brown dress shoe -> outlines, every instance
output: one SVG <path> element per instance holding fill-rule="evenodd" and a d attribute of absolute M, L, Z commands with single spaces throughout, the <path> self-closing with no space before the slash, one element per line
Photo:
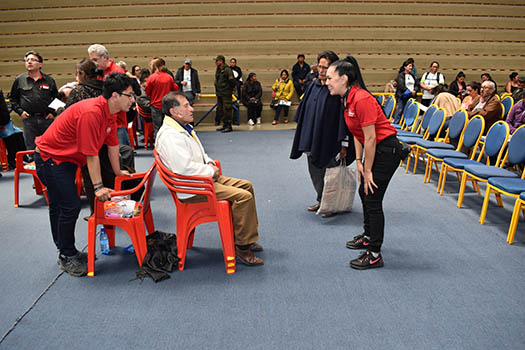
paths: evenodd
<path fill-rule="evenodd" d="M 320 204 L 319 203 L 315 203 L 317 204 L 314 204 L 310 206 L 307 207 L 307 210 L 310 211 L 316 211 L 320 208 Z"/>
<path fill-rule="evenodd" d="M 236 257 L 243 263 L 249 266 L 252 266 L 263 265 L 264 263 L 263 259 L 256 257 L 251 249 L 243 250 L 242 250 L 237 247 L 235 247 L 235 249 Z"/>
<path fill-rule="evenodd" d="M 253 252 L 259 252 L 264 250 L 263 246 L 259 244 L 256 242 L 255 242 L 251 244 L 249 249 Z"/>
<path fill-rule="evenodd" d="M 322 218 L 328 218 L 336 215 L 338 213 L 332 212 L 327 212 L 322 214 L 321 213 Z"/>

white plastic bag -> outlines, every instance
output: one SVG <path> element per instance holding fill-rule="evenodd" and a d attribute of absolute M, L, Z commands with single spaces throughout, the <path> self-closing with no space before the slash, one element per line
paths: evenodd
<path fill-rule="evenodd" d="M 332 168 L 327 168 L 324 179 L 324 187 L 320 207 L 317 212 L 317 214 L 343 212 L 351 211 L 355 197 L 356 187 L 356 168 L 347 167 L 343 158 L 340 165 Z"/>

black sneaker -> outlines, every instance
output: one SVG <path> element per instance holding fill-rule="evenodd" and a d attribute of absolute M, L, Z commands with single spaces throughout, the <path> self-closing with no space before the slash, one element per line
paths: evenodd
<path fill-rule="evenodd" d="M 69 257 L 63 255 L 59 255 L 58 264 L 61 270 L 65 271 L 70 275 L 76 277 L 81 277 L 87 275 L 87 265 L 85 261 L 83 261 L 83 255 L 79 251 L 76 255 Z"/>
<path fill-rule="evenodd" d="M 220 131 L 223 133 L 226 133 L 234 131 L 233 130 L 231 126 L 227 126 L 223 128 L 224 129 Z"/>
<path fill-rule="evenodd" d="M 349 249 L 367 249 L 369 244 L 369 240 L 366 238 L 364 233 L 354 237 L 351 241 L 347 241 L 345 246 Z"/>
<path fill-rule="evenodd" d="M 222 127 L 216 129 L 216 131 L 217 131 L 221 132 L 227 128 L 226 126 L 222 126 Z"/>
<path fill-rule="evenodd" d="M 385 266 L 380 253 L 375 259 L 370 250 L 368 250 L 360 254 L 358 258 L 350 261 L 350 267 L 356 269 L 363 270 L 371 268 L 377 268 Z"/>

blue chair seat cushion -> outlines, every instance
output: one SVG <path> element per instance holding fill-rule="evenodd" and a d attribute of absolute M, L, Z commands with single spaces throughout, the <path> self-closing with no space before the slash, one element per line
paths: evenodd
<path fill-rule="evenodd" d="M 452 145 L 447 143 L 442 142 L 432 141 L 421 139 L 416 141 L 416 145 L 426 149 L 435 148 L 446 149 L 450 149 L 454 150 L 456 148 Z"/>
<path fill-rule="evenodd" d="M 500 177 L 492 177 L 488 179 L 488 183 L 493 186 L 498 188 L 506 192 L 514 194 L 520 194 L 520 199 L 525 199 L 525 180 L 520 178 Z"/>
<path fill-rule="evenodd" d="M 465 158 L 459 158 L 447 157 L 443 159 L 444 163 L 456 169 L 464 169 L 465 166 L 470 165 L 472 165 L 470 166 L 482 164 L 479 162 Z"/>
<path fill-rule="evenodd" d="M 520 199 L 522 200 L 525 200 L 525 191 L 524 189 L 524 193 L 523 191 L 520 195 Z"/>
<path fill-rule="evenodd" d="M 397 136 L 409 137 L 422 138 L 423 136 L 423 135 L 411 132 L 401 130 L 397 132 Z"/>
<path fill-rule="evenodd" d="M 392 124 L 393 127 L 397 129 L 401 129 L 402 126 L 397 124 Z"/>
<path fill-rule="evenodd" d="M 433 156 L 434 158 L 443 159 L 446 157 L 461 158 L 467 159 L 469 157 L 465 154 L 451 149 L 447 149 L 429 148 L 431 149 L 427 149 L 427 154 Z"/>
<path fill-rule="evenodd" d="M 464 166 L 464 170 L 469 173 L 479 178 L 486 179 L 493 177 L 507 177 L 514 178 L 519 176 L 513 172 L 509 171 L 505 169 L 493 166 L 489 166 L 484 164 L 474 164 L 472 165 L 468 164 Z"/>
<path fill-rule="evenodd" d="M 420 139 L 416 137 L 404 136 L 398 136 L 398 138 L 399 140 L 404 142 L 410 145 L 414 145 L 417 140 L 419 140 Z"/>

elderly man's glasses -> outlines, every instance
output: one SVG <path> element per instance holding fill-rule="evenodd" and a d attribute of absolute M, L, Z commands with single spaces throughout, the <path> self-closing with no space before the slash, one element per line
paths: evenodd
<path fill-rule="evenodd" d="M 135 95 L 133 94 L 120 93 L 120 95 L 127 96 L 125 97 L 131 98 L 135 98 Z"/>
<path fill-rule="evenodd" d="M 27 58 L 26 57 L 25 62 L 29 63 L 30 62 L 39 62 L 39 60 L 35 58 Z"/>

